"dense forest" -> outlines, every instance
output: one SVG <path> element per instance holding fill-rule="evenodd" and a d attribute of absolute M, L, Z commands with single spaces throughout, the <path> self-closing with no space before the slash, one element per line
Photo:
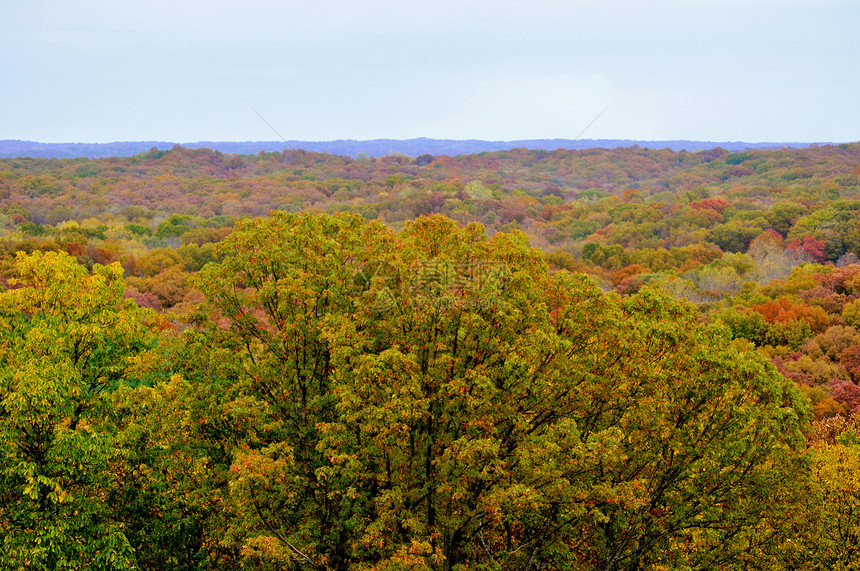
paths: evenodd
<path fill-rule="evenodd" d="M 345 157 L 297 150 L 244 156 L 176 146 L 122 159 L 0 159 L 0 567 L 12 569 L 426 569 L 621 570 L 728 569 L 856 569 L 860 552 L 860 269 L 860 143 L 800 149 L 680 152 L 639 148 L 541 151 L 523 149 L 456 156 Z"/>

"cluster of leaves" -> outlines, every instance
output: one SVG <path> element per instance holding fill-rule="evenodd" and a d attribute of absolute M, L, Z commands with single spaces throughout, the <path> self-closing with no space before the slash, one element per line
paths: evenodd
<path fill-rule="evenodd" d="M 134 553 L 108 501 L 109 491 L 119 485 L 111 471 L 112 464 L 122 459 L 123 439 L 111 421 L 113 408 L 108 397 L 121 380 L 132 378 L 135 360 L 153 343 L 142 313 L 133 302 L 123 301 L 122 268 L 97 266 L 91 275 L 66 254 L 18 255 L 19 279 L 12 281 L 12 289 L 0 295 L 0 519 L 0 563 L 6 569 L 134 569 Z"/>

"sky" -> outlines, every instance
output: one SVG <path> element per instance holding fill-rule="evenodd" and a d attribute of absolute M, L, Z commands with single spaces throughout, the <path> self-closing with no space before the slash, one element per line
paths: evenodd
<path fill-rule="evenodd" d="M 505 140 L 561 138 L 775 142 L 846 142 L 860 140 L 860 3 L 855 0 L 434 0 L 386 1 L 378 0 L 232 1 L 0 0 L 0 138 L 50 142 L 168 141 L 172 142 L 418 138 Z"/>

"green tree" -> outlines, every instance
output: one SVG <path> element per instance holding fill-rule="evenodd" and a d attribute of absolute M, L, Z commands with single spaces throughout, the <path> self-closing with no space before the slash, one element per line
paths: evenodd
<path fill-rule="evenodd" d="M 237 224 L 237 231 L 219 247 L 224 261 L 204 267 L 200 285 L 208 300 L 208 331 L 241 352 L 233 402 L 256 421 L 232 448 L 231 489 L 237 516 L 229 535 L 260 568 L 401 569 L 526 569 L 549 568 L 624 570 L 660 565 L 707 570 L 744 560 L 751 545 L 764 546 L 783 532 L 772 516 L 782 500 L 773 490 L 793 472 L 808 407 L 790 383 L 757 355 L 732 349 L 726 330 L 698 326 L 693 308 L 649 289 L 624 299 L 602 292 L 585 277 L 550 272 L 523 233 L 497 234 L 490 240 L 478 224 L 460 228 L 441 216 L 409 221 L 399 233 L 351 216 L 274 215 Z"/>
<path fill-rule="evenodd" d="M 189 342 L 186 348 L 175 347 L 169 353 L 174 359 L 188 359 L 179 369 L 196 369 L 187 379 L 179 373 L 152 387 L 123 388 L 114 394 L 117 411 L 121 418 L 121 434 L 128 450 L 114 468 L 122 482 L 114 488 L 110 497 L 114 512 L 126 523 L 124 533 L 134 547 L 139 567 L 150 570 L 195 571 L 203 569 L 234 570 L 240 567 L 239 551 L 225 540 L 236 512 L 230 508 L 228 481 L 234 443 L 243 432 L 240 427 L 253 423 L 256 417 L 232 402 L 229 383 L 236 378 L 230 373 L 230 351 L 226 349 L 201 352 L 194 335 L 182 335 L 175 342 Z M 218 364 L 209 360 L 220 359 Z"/>
<path fill-rule="evenodd" d="M 234 452 L 233 485 L 241 515 L 230 536 L 243 545 L 250 558 L 314 561 L 323 567 L 346 568 L 353 555 L 350 549 L 359 523 L 352 520 L 357 501 L 346 496 L 345 482 L 325 479 L 319 470 L 330 464 L 320 447 L 319 425 L 335 421 L 337 397 L 331 380 L 332 368 L 327 331 L 339 320 L 346 319 L 356 311 L 359 302 L 351 294 L 374 277 L 373 261 L 361 256 L 363 249 L 388 231 L 379 223 L 367 224 L 355 215 L 319 216 L 274 214 L 265 219 L 239 221 L 236 231 L 219 246 L 219 253 L 228 254 L 222 263 L 207 265 L 201 272 L 200 290 L 208 297 L 214 346 L 232 347 L 242 356 L 241 375 L 232 390 L 237 394 L 233 408 L 239 407 L 258 421 Z"/>
<path fill-rule="evenodd" d="M 815 422 L 810 435 L 810 448 L 811 478 L 793 485 L 794 504 L 783 516 L 793 532 L 783 540 L 768 558 L 773 562 L 773 569 L 795 569 L 853 571 L 860 569 L 860 475 L 860 456 L 858 452 L 858 435 L 856 422 L 840 415 Z"/>
<path fill-rule="evenodd" d="M 860 327 L 860 300 L 853 300 L 845 304 L 842 314 L 843 320 L 850 326 L 856 328 Z"/>
<path fill-rule="evenodd" d="M 783 236 L 785 236 L 800 216 L 806 212 L 807 208 L 801 205 L 791 202 L 780 202 L 773 205 L 770 210 L 764 214 L 766 219 L 773 229 Z"/>
<path fill-rule="evenodd" d="M 117 264 L 94 267 L 92 276 L 67 253 L 18 254 L 16 288 L 0 294 L 0 496 L 0 566 L 10 569 L 135 569 L 133 550 L 105 498 L 115 483 L 111 475 L 113 464 L 122 453 L 122 445 L 110 423 L 111 407 L 107 395 L 128 376 L 136 357 L 146 348 L 149 337 L 136 305 L 123 300 L 122 268 Z"/>

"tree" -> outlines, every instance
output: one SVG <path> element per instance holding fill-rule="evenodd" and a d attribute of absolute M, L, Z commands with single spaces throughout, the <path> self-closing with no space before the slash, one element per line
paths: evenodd
<path fill-rule="evenodd" d="M 777 300 L 769 300 L 764 303 L 752 306 L 751 310 L 761 314 L 770 323 L 775 323 L 789 324 L 796 321 L 805 321 L 814 332 L 822 332 L 828 325 L 831 318 L 819 307 L 809 305 L 801 301 L 795 303 L 786 297 L 782 297 Z"/>
<path fill-rule="evenodd" d="M 487 237 L 479 224 L 460 228 L 439 215 L 407 223 L 399 233 L 355 217 L 273 214 L 266 219 L 243 221 L 219 249 L 224 259 L 203 269 L 200 286 L 208 301 L 208 332 L 241 352 L 234 403 L 257 420 L 233 447 L 232 490 L 237 516 L 231 536 L 260 568 L 399 569 L 526 569 L 549 568 L 629 570 L 660 564 L 701 569 L 728 565 L 779 536 L 777 483 L 793 472 L 808 409 L 794 387 L 756 354 L 733 349 L 725 330 L 698 326 L 692 307 L 648 288 L 624 299 L 602 292 L 584 276 L 548 272 L 542 257 L 520 232 Z"/>
<path fill-rule="evenodd" d="M 68 569 L 135 569 L 133 550 L 106 502 L 107 491 L 112 487 L 111 465 L 123 452 L 109 421 L 111 408 L 107 395 L 130 374 L 135 359 L 149 344 L 149 336 L 141 320 L 141 312 L 132 302 L 123 300 L 122 268 L 117 264 L 94 267 L 92 276 L 64 252 L 18 254 L 16 288 L 0 294 L 0 483 L 0 563 L 5 568 Z"/>
<path fill-rule="evenodd" d="M 788 249 L 796 259 L 805 259 L 817 262 L 823 262 L 825 259 L 825 252 L 826 244 L 824 240 L 817 239 L 813 236 L 807 235 L 800 239 L 794 239 L 788 244 Z"/>
<path fill-rule="evenodd" d="M 857 329 L 860 325 L 860 300 L 856 299 L 845 304 L 842 313 L 842 318 L 848 325 Z"/>
<path fill-rule="evenodd" d="M 219 246 L 219 252 L 228 255 L 220 264 L 210 264 L 201 271 L 200 290 L 208 297 L 213 345 L 233 347 L 243 358 L 242 375 L 232 388 L 238 395 L 234 404 L 259 421 L 233 452 L 233 484 L 241 516 L 232 534 L 251 557 L 267 561 L 294 558 L 335 569 L 347 567 L 358 522 L 352 520 L 357 501 L 348 496 L 345 482 L 326 478 L 321 471 L 330 464 L 320 447 L 320 425 L 335 420 L 337 397 L 332 381 L 331 353 L 327 336 L 332 325 L 357 311 L 356 289 L 372 279 L 383 279 L 384 268 L 375 267 L 376 260 L 362 256 L 362 249 L 387 233 L 380 223 L 365 224 L 360 217 L 348 215 L 332 217 L 276 213 L 265 219 L 239 221 L 236 231 Z M 383 294 L 363 302 L 386 304 Z"/>
<path fill-rule="evenodd" d="M 737 220 L 730 220 L 730 221 L 710 229 L 707 235 L 707 239 L 716 244 L 722 249 L 727 252 L 742 252 L 747 249 L 751 241 L 761 234 L 763 230 L 762 226 L 752 224 L 758 223 L 759 218 L 748 223 Z"/>
<path fill-rule="evenodd" d="M 859 569 L 860 553 L 860 494 L 858 440 L 856 423 L 839 416 L 815 422 L 810 438 L 811 477 L 796 487 L 796 503 L 784 516 L 794 531 L 793 536 L 782 542 L 773 558 L 778 569 L 796 569 L 853 571 Z"/>
<path fill-rule="evenodd" d="M 765 213 L 765 217 L 775 231 L 784 236 L 785 236 L 799 217 L 807 210 L 804 206 L 791 202 L 780 202 L 773 205 L 771 209 Z"/>
<path fill-rule="evenodd" d="M 790 255 L 786 250 L 782 237 L 773 230 L 767 230 L 750 243 L 748 254 L 755 264 L 753 274 L 758 282 L 765 285 L 777 279 L 784 279 L 788 277 L 793 269 L 798 265 L 800 260 Z"/>
<path fill-rule="evenodd" d="M 234 570 L 242 566 L 238 550 L 232 542 L 226 541 L 235 512 L 231 508 L 228 476 L 232 458 L 233 443 L 248 432 L 242 429 L 257 419 L 231 401 L 236 395 L 228 389 L 235 376 L 231 372 L 231 351 L 227 348 L 200 351 L 203 337 L 190 329 L 187 335 L 180 336 L 167 354 L 176 361 L 175 367 L 188 375 L 176 374 L 152 387 L 121 388 L 112 396 L 121 419 L 120 434 L 126 445 L 126 452 L 114 468 L 121 483 L 113 487 L 109 496 L 114 513 L 125 522 L 124 533 L 134 547 L 140 568 L 152 570 L 197 571 L 201 569 Z M 189 343 L 186 348 L 179 347 L 179 343 Z"/>

